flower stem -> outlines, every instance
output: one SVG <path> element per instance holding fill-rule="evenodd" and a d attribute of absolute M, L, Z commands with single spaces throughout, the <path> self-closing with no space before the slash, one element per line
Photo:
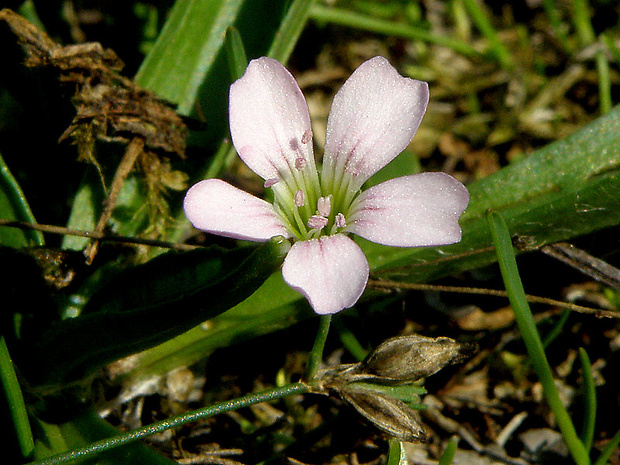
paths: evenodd
<path fill-rule="evenodd" d="M 192 422 L 205 419 L 223 413 L 264 402 L 276 400 L 287 396 L 309 392 L 309 387 L 303 383 L 293 383 L 280 387 L 248 395 L 227 401 L 217 403 L 207 407 L 163 420 L 116 436 L 95 442 L 85 447 L 59 454 L 28 464 L 29 465 L 56 465 L 70 462 L 79 459 L 96 456 L 101 453 L 167 430 L 176 427 Z"/>
<path fill-rule="evenodd" d="M 320 318 L 318 332 L 312 349 L 310 353 L 306 370 L 306 380 L 311 381 L 314 377 L 322 360 L 323 352 L 329 331 L 332 315 L 322 315 Z"/>

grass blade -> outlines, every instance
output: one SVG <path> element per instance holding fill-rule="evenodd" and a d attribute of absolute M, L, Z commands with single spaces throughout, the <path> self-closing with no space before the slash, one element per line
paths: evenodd
<path fill-rule="evenodd" d="M 0 383 L 9 412 L 9 415 L 13 425 L 19 448 L 21 452 L 22 458 L 31 458 L 34 451 L 34 443 L 27 412 L 23 397 L 4 337 L 0 337 Z M 8 432 L 9 436 L 12 434 Z"/>
<path fill-rule="evenodd" d="M 490 210 L 487 215 L 500 269 L 513 311 L 523 339 L 533 365 L 543 387 L 544 394 L 548 404 L 555 416 L 559 427 L 574 461 L 578 465 L 588 465 L 590 461 L 585 447 L 578 437 L 571 419 L 562 403 L 554 381 L 553 373 L 546 357 L 541 339 L 537 331 L 533 316 L 530 310 L 519 274 L 508 228 L 501 214 Z"/>
<path fill-rule="evenodd" d="M 579 354 L 581 365 L 585 397 L 584 421 L 581 435 L 581 439 L 584 445 L 585 449 L 589 452 L 592 446 L 595 428 L 596 411 L 597 407 L 596 389 L 592 373 L 592 367 L 586 351 L 582 348 L 579 349 Z"/>

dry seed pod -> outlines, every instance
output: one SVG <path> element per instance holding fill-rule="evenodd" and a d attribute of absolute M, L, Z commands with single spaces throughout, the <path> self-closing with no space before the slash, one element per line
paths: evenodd
<path fill-rule="evenodd" d="M 358 380 L 371 380 L 386 384 L 411 382 L 432 375 L 448 364 L 458 363 L 472 353 L 474 349 L 473 345 L 459 343 L 447 337 L 432 338 L 416 335 L 411 335 L 389 339 L 377 347 L 365 360 L 360 363 L 355 376 Z"/>
<path fill-rule="evenodd" d="M 419 413 L 401 401 L 377 392 L 368 390 L 348 389 L 344 388 L 339 392 L 342 399 L 352 406 L 363 416 L 370 421 L 378 428 L 397 440 L 407 442 L 423 442 L 427 439 L 423 426 L 421 425 Z"/>

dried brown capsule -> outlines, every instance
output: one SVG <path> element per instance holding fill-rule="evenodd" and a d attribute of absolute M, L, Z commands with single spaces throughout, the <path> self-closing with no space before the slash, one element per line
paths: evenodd
<path fill-rule="evenodd" d="M 412 382 L 431 375 L 435 373 L 448 364 L 458 363 L 468 356 L 473 352 L 473 346 L 468 344 L 462 344 L 446 337 L 433 338 L 416 335 L 411 335 L 389 339 L 376 348 L 358 367 L 357 374 L 365 379 L 387 384 Z"/>
<path fill-rule="evenodd" d="M 379 429 L 398 440 L 408 442 L 423 442 L 427 439 L 418 411 L 411 408 L 401 401 L 375 391 L 359 389 L 344 389 L 340 392 L 340 396 L 363 416 L 374 424 Z"/>
<path fill-rule="evenodd" d="M 425 440 L 425 434 L 417 411 L 398 398 L 397 390 L 435 373 L 446 365 L 460 362 L 474 351 L 474 345 L 462 344 L 446 337 L 434 338 L 414 335 L 389 339 L 373 350 L 363 362 L 352 364 L 344 364 L 330 367 L 320 372 L 312 382 L 319 392 L 336 392 L 340 397 L 381 430 L 400 441 L 411 442 L 420 442 Z M 419 391 L 410 393 L 405 397 L 400 398 L 417 404 Z M 415 390 L 415 386 L 408 386 Z"/>

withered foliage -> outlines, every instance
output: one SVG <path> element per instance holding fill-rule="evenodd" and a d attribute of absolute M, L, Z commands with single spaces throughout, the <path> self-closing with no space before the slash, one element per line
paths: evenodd
<path fill-rule="evenodd" d="M 412 442 L 424 442 L 427 438 L 417 410 L 408 405 L 415 396 L 408 395 L 409 403 L 383 392 L 381 388 L 386 388 L 411 385 L 420 380 L 434 374 L 448 365 L 459 363 L 474 353 L 476 349 L 474 345 L 460 343 L 447 337 L 432 338 L 418 335 L 409 335 L 388 339 L 371 352 L 362 362 L 332 366 L 319 372 L 311 384 L 315 392 L 330 393 L 334 392 L 379 429 L 399 441 Z"/>
<path fill-rule="evenodd" d="M 150 92 L 137 86 L 132 80 L 120 74 L 124 65 L 114 51 L 104 48 L 98 43 L 91 43 L 63 46 L 55 42 L 45 33 L 12 10 L 4 9 L 0 11 L 0 20 L 6 23 L 16 37 L 18 43 L 25 53 L 25 65 L 29 67 L 52 70 L 61 82 L 69 85 L 76 90 L 71 99 L 77 113 L 58 141 L 71 138 L 77 146 L 79 159 L 95 164 L 103 179 L 101 163 L 95 156 L 96 141 L 121 143 L 127 145 L 126 153 L 108 190 L 108 194 L 96 232 L 102 232 L 110 217 L 123 182 L 134 168 L 138 168 L 145 185 L 151 232 L 155 232 L 162 226 L 161 221 L 169 214 L 164 192 L 169 188 L 180 189 L 184 187 L 184 176 L 180 173 L 171 171 L 170 156 L 184 157 L 188 131 L 186 125 L 170 106 Z M 88 254 L 91 261 L 94 254 L 91 250 Z"/>

